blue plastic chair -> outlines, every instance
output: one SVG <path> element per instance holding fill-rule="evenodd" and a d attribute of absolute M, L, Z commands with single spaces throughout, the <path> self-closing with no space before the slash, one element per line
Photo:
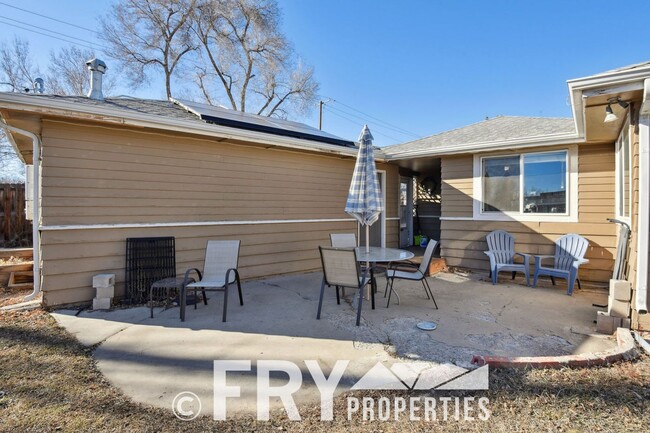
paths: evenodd
<path fill-rule="evenodd" d="M 502 271 L 507 271 L 512 272 L 512 278 L 514 279 L 516 272 L 523 272 L 526 277 L 527 285 L 530 285 L 530 255 L 514 252 L 514 236 L 503 230 L 497 230 L 487 234 L 486 239 L 489 251 L 483 252 L 490 258 L 490 269 L 493 285 L 497 284 L 498 273 Z M 514 262 L 515 255 L 523 258 L 523 264 Z"/>
<path fill-rule="evenodd" d="M 547 255 L 539 255 L 535 256 L 535 269 L 534 274 L 533 287 L 536 287 L 539 275 L 547 275 L 551 277 L 551 281 L 555 286 L 555 277 L 567 279 L 567 295 L 572 296 L 574 287 L 576 280 L 578 283 L 578 287 L 581 288 L 578 276 L 579 266 L 590 261 L 584 258 L 589 244 L 585 238 L 577 234 L 568 234 L 559 238 L 555 243 L 555 255 L 551 256 Z M 547 267 L 542 265 L 542 261 L 547 259 L 553 259 L 553 267 Z"/>

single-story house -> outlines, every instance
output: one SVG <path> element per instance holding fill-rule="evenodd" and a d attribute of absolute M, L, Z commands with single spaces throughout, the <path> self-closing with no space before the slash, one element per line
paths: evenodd
<path fill-rule="evenodd" d="M 618 227 L 606 219 L 615 218 L 631 225 L 628 278 L 635 291 L 632 318 L 633 327 L 650 328 L 650 318 L 647 313 L 649 183 L 650 61 L 582 78 L 568 81 L 573 118 L 564 119 L 550 118 L 499 117 L 411 142 L 383 148 L 383 156 L 387 161 L 418 173 L 421 180 L 418 190 L 424 190 L 419 224 L 438 231 L 443 256 L 449 265 L 486 269 L 485 234 L 496 229 L 504 229 L 515 235 L 517 250 L 533 254 L 553 254 L 553 240 L 567 233 L 578 233 L 589 239 L 590 247 L 586 256 L 591 262 L 580 269 L 580 279 L 604 284 L 611 278 L 617 245 Z M 432 224 L 430 219 L 439 220 L 439 225 Z"/>
<path fill-rule="evenodd" d="M 29 184 L 35 189 L 34 216 L 38 242 L 35 250 L 37 283 L 46 306 L 86 302 L 93 298 L 92 276 L 99 273 L 116 273 L 118 291 L 123 290 L 126 237 L 176 236 L 178 271 L 201 264 L 207 238 L 242 239 L 240 266 L 243 279 L 319 269 L 317 246 L 328 242 L 328 233 L 356 231 L 355 221 L 343 211 L 357 150 L 353 143 L 302 124 L 252 115 L 185 101 L 156 101 L 131 98 L 69 97 L 41 94 L 0 93 L 0 120 L 23 161 L 34 166 Z M 581 280 L 605 284 L 611 276 L 617 242 L 617 227 L 606 218 L 618 218 L 632 225 L 629 279 L 635 287 L 633 322 L 636 327 L 648 326 L 648 320 L 636 312 L 647 312 L 649 174 L 650 62 L 569 81 L 573 119 L 499 117 L 415 141 L 382 148 L 375 153 L 387 208 L 371 235 L 372 243 L 391 247 L 411 245 L 418 231 L 441 240 L 441 254 L 451 266 L 487 270 L 484 235 L 494 229 L 506 229 L 516 236 L 518 250 L 535 254 L 551 253 L 554 240 L 565 233 L 579 233 L 590 240 L 589 264 L 580 269 Z"/>

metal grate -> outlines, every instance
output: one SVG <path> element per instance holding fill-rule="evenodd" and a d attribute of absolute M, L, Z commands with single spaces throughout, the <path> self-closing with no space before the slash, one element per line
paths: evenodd
<path fill-rule="evenodd" d="M 148 302 L 149 289 L 154 281 L 176 276 L 175 237 L 151 237 L 147 238 L 126 238 L 126 301 L 133 303 L 143 303 Z"/>

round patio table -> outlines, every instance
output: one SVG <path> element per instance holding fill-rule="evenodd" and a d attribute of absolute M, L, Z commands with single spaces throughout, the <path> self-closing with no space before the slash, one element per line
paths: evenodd
<path fill-rule="evenodd" d="M 371 288 L 376 294 L 377 288 L 375 277 L 375 268 L 377 263 L 385 263 L 389 264 L 393 262 L 401 261 L 410 259 L 414 257 L 414 253 L 407 250 L 403 250 L 394 248 L 370 247 L 367 252 L 365 246 L 355 247 L 358 262 L 363 263 L 368 263 L 370 271 L 371 284 Z"/>
<path fill-rule="evenodd" d="M 371 246 L 367 252 L 365 246 L 355 247 L 358 262 L 383 263 L 388 263 L 410 259 L 414 257 L 414 253 L 407 250 L 403 250 L 394 248 L 372 247 Z"/>

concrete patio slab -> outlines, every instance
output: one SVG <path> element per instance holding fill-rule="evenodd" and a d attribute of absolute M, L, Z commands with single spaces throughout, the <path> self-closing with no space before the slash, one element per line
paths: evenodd
<path fill-rule="evenodd" d="M 354 326 L 355 314 L 349 297 L 337 305 L 333 288 L 326 291 L 321 320 L 315 320 L 321 274 L 312 273 L 277 277 L 247 282 L 243 285 L 245 306 L 241 307 L 232 296 L 226 324 L 221 322 L 222 293 L 210 293 L 209 306 L 188 307 L 186 322 L 180 322 L 178 308 L 156 309 L 154 318 L 150 319 L 146 308 L 142 307 L 102 312 L 57 311 L 52 315 L 85 345 L 99 345 L 94 353 L 99 368 L 111 382 L 136 401 L 169 408 L 178 392 L 191 391 L 201 398 L 204 413 L 211 413 L 213 386 L 213 360 L 286 360 L 294 362 L 307 372 L 304 360 L 317 360 L 327 376 L 337 360 L 351 360 L 338 391 L 347 390 L 378 362 L 388 365 L 403 359 L 452 368 L 473 368 L 470 363 L 473 355 L 524 356 L 552 356 L 608 350 L 616 345 L 614 338 L 595 335 L 596 308 L 591 305 L 606 303 L 607 292 L 599 290 L 581 290 L 568 298 L 562 288 L 531 288 L 508 282 L 493 285 L 455 274 L 441 274 L 429 279 L 440 310 L 436 311 L 419 283 L 397 282 L 395 286 L 401 297 L 400 304 L 392 302 L 388 309 L 383 294 L 384 280 L 380 278 L 376 310 L 370 310 L 370 301 L 364 301 L 361 327 Z M 228 412 L 254 413 L 255 371 L 234 374 L 227 379 L 242 387 L 242 398 L 229 400 Z M 294 396 L 298 404 L 318 403 L 320 395 L 305 372 L 306 384 Z M 439 327 L 433 331 L 420 331 L 414 325 L 423 320 L 435 321 Z M 286 382 L 286 377 L 272 377 L 276 386 Z"/>

